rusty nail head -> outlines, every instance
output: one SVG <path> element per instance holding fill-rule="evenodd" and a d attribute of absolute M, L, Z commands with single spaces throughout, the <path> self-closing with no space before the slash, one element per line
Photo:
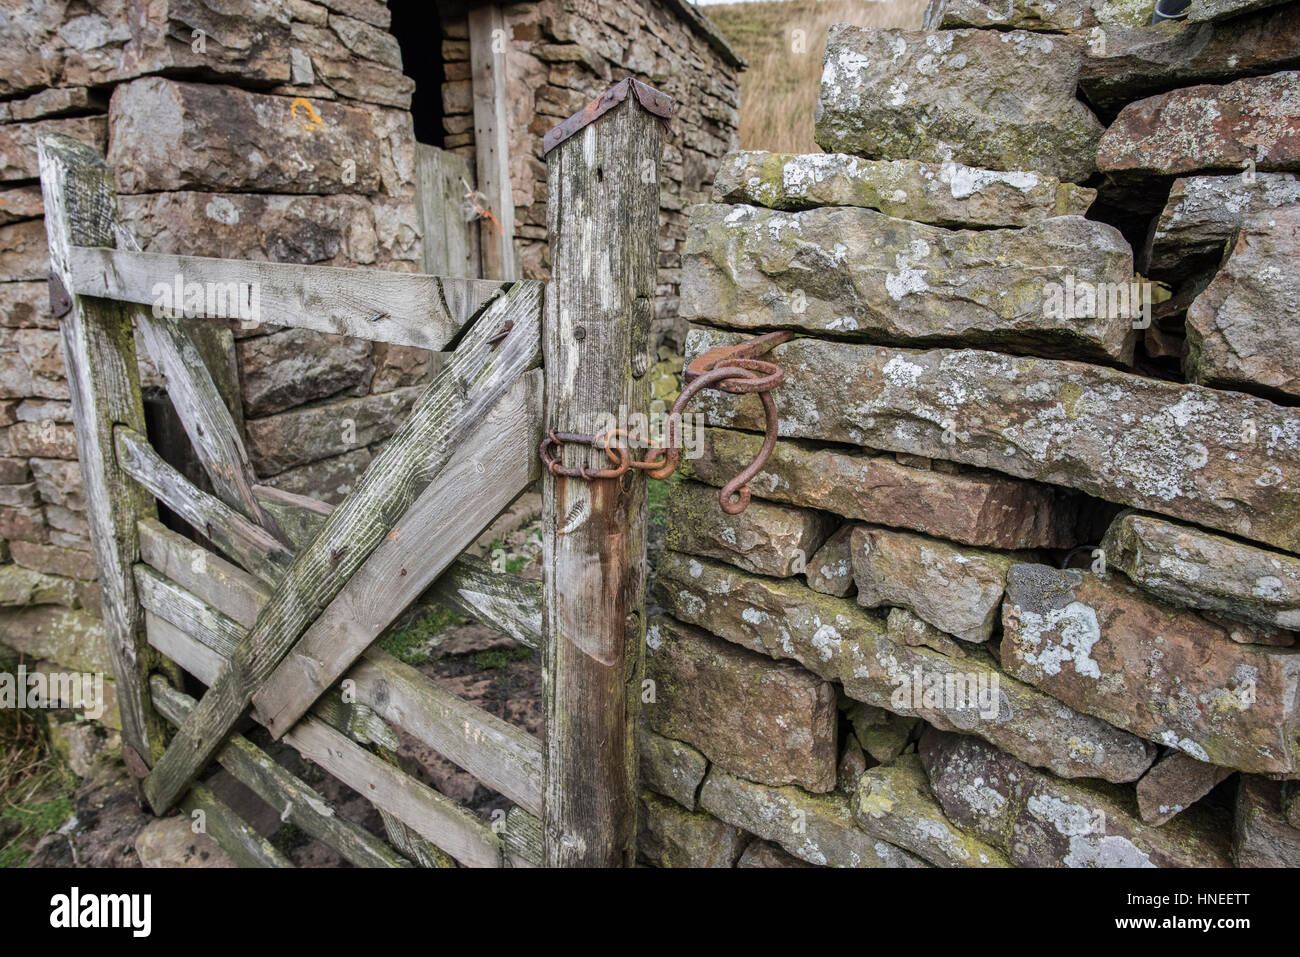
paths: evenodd
<path fill-rule="evenodd" d="M 497 333 L 487 340 L 493 350 L 505 340 L 514 326 L 513 320 L 507 320 L 502 327 Z"/>
<path fill-rule="evenodd" d="M 54 271 L 50 270 L 48 274 L 48 286 L 50 310 L 54 318 L 62 318 L 71 310 L 72 302 L 70 295 L 59 277 Z"/>

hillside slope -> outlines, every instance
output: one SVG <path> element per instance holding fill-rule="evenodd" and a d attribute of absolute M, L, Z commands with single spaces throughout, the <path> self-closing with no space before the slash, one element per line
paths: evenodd
<path fill-rule="evenodd" d="M 793 152 L 818 152 L 812 132 L 828 26 L 842 21 L 860 25 L 920 29 L 927 0 L 886 0 L 877 3 L 860 0 L 776 0 L 761 2 L 703 6 L 702 10 L 751 65 L 741 78 L 742 101 L 740 131 L 741 147 Z"/>

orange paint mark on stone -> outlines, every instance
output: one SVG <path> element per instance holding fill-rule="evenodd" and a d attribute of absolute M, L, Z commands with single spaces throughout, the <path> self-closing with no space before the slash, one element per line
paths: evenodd
<path fill-rule="evenodd" d="M 308 99 L 304 97 L 297 97 L 291 103 L 291 115 L 298 118 L 300 105 L 303 110 L 302 126 L 305 132 L 312 132 L 317 128 L 324 128 L 324 122 Z"/>

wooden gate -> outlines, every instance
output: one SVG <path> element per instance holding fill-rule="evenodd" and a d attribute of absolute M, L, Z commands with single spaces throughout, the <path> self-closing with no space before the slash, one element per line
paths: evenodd
<path fill-rule="evenodd" d="M 128 763 L 156 814 L 176 806 L 204 812 L 209 832 L 242 863 L 286 866 L 287 860 L 195 779 L 214 759 L 307 833 L 358 865 L 631 865 L 635 856 L 636 729 L 644 635 L 645 482 L 638 471 L 596 482 L 541 474 L 537 449 L 545 430 L 596 432 L 598 416 L 647 410 L 648 332 L 655 286 L 661 134 L 661 94 L 625 80 L 569 122 L 548 155 L 552 282 L 504 282 L 142 253 L 116 221 L 112 172 L 93 149 L 59 135 L 41 136 L 39 152 L 51 262 L 51 301 L 59 320 Z M 448 352 L 435 379 L 348 496 L 336 508 L 262 485 L 254 476 L 238 429 L 194 343 L 190 326 L 248 303 L 255 287 L 263 322 Z M 432 586 L 438 596 L 543 651 L 545 737 L 537 739 L 441 689 L 371 644 L 402 610 Z M 459 553 L 539 475 L 544 483 L 544 580 L 538 583 L 496 573 Z M 486 822 L 385 760 L 397 728 L 415 737 L 515 803 L 503 822 Z M 336 816 L 319 795 L 235 731 L 250 716 L 379 808 L 389 843 Z M 135 344 L 138 336 L 167 381 L 168 392 L 215 492 L 200 490 L 163 460 L 146 439 Z M 176 284 L 205 290 L 196 319 L 155 310 L 158 285 Z M 157 522 L 156 498 L 215 547 L 206 549 Z M 565 465 L 600 465 L 597 451 L 568 444 Z M 178 690 L 179 669 L 208 686 L 197 702 Z"/>

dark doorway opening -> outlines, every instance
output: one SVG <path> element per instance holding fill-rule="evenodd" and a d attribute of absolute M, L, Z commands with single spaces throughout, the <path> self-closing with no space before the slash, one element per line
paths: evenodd
<path fill-rule="evenodd" d="M 442 94 L 444 75 L 442 51 L 443 30 L 437 4 L 428 0 L 389 0 L 392 21 L 390 31 L 397 40 L 402 54 L 403 72 L 415 81 L 411 110 L 416 141 L 441 148 L 444 136 Z"/>

